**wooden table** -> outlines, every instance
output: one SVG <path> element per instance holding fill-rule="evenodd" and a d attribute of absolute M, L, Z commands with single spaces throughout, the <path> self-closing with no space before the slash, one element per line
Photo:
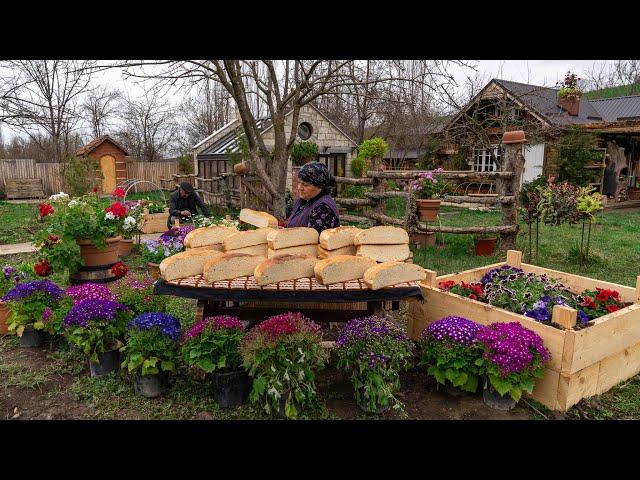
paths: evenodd
<path fill-rule="evenodd" d="M 224 314 L 235 315 L 242 319 L 253 320 L 264 319 L 268 316 L 294 310 L 300 310 L 315 320 L 321 322 L 338 322 L 359 315 L 385 314 L 385 304 L 396 311 L 401 300 L 413 297 L 423 298 L 418 282 L 403 283 L 375 291 L 368 288 L 362 279 L 323 286 L 314 278 L 305 278 L 263 286 L 256 285 L 254 277 L 241 277 L 227 281 L 210 283 L 203 280 L 201 275 L 169 282 L 158 280 L 154 286 L 154 294 L 163 294 L 198 299 L 196 321 L 208 316 Z"/>

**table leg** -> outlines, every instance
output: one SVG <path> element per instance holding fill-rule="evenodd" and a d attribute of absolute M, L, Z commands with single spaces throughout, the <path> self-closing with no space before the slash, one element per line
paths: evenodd
<path fill-rule="evenodd" d="M 198 300 L 197 303 L 195 318 L 195 321 L 198 322 L 203 320 L 204 316 L 205 304 L 207 303 L 203 300 Z"/>
<path fill-rule="evenodd" d="M 385 316 L 385 312 L 382 301 L 371 301 L 367 302 L 367 311 L 368 315 L 372 315 Z"/>

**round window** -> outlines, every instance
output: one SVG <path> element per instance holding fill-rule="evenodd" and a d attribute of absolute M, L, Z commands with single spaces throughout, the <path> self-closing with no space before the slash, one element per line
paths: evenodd
<path fill-rule="evenodd" d="M 298 131 L 298 135 L 302 140 L 306 140 L 310 138 L 312 134 L 312 126 L 308 122 L 304 122 L 300 124 L 299 123 Z"/>

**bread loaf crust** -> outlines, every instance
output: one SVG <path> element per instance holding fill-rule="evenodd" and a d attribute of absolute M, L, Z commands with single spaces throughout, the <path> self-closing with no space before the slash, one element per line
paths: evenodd
<path fill-rule="evenodd" d="M 267 243 L 266 237 L 271 232 L 276 230 L 270 227 L 264 227 L 256 230 L 240 231 L 224 239 L 223 244 L 225 251 L 232 251 L 241 248 L 245 248 L 258 245 L 265 244 Z"/>
<path fill-rule="evenodd" d="M 345 268 L 345 274 L 340 276 L 340 278 L 331 283 L 335 283 L 362 278 L 363 273 L 370 268 L 376 265 L 376 261 L 370 258 L 361 256 L 341 255 L 318 261 L 314 268 L 314 272 L 319 282 L 325 285 L 325 273 L 334 266 L 338 268 Z M 357 275 L 346 275 L 346 268 L 350 266 L 358 267 L 361 273 Z"/>
<path fill-rule="evenodd" d="M 320 234 L 319 242 L 322 247 L 327 250 L 333 250 L 353 245 L 353 240 L 356 234 L 363 230 L 359 228 L 348 226 L 342 226 L 323 230 Z"/>
<path fill-rule="evenodd" d="M 266 212 L 258 211 L 246 208 L 244 208 L 240 211 L 239 220 L 245 223 L 259 227 L 271 227 L 275 228 L 278 226 L 278 222 L 277 218 L 270 214 Z"/>
<path fill-rule="evenodd" d="M 403 228 L 388 226 L 378 226 L 363 230 L 354 236 L 354 245 L 377 245 L 400 244 L 409 244 L 409 237 L 407 232 Z"/>
<path fill-rule="evenodd" d="M 212 227 L 202 227 L 193 230 L 186 235 L 183 242 L 186 248 L 195 248 L 205 246 L 212 244 L 221 244 L 225 238 L 239 232 L 235 227 L 214 226 Z M 215 232 L 219 235 L 219 241 L 207 243 L 202 243 L 207 235 L 212 233 Z M 206 242 L 210 242 L 207 239 Z"/>
<path fill-rule="evenodd" d="M 268 247 L 274 250 L 291 247 L 312 244 L 318 244 L 318 232 L 314 228 L 306 227 L 291 227 L 293 228 L 280 229 L 270 232 L 267 236 Z"/>
<path fill-rule="evenodd" d="M 224 253 L 210 260 L 204 265 L 203 272 L 203 276 L 207 281 L 214 281 L 231 279 L 243 276 L 252 275 L 255 268 L 259 262 L 263 261 L 264 257 L 242 253 L 235 253 Z M 249 259 L 253 260 L 253 264 L 249 269 L 249 271 L 234 272 L 224 276 L 225 278 L 219 278 L 215 280 L 212 280 L 208 274 L 211 269 L 221 264 L 231 262 L 239 259 Z"/>
<path fill-rule="evenodd" d="M 159 268 L 161 276 L 165 278 L 167 269 L 171 266 L 184 260 L 195 257 L 207 257 L 211 259 L 223 254 L 221 252 L 213 250 L 198 249 L 181 252 L 164 259 L 160 264 Z M 183 277 L 174 277 L 177 278 L 185 278 Z M 202 274 L 202 271 L 198 272 Z"/>
<path fill-rule="evenodd" d="M 262 261 L 254 270 L 254 276 L 258 285 L 267 285 L 261 280 L 269 268 L 273 266 L 285 264 L 301 260 L 308 260 L 313 266 L 319 260 L 310 256 L 302 255 L 291 255 L 286 254 L 279 256 L 270 258 Z M 295 277 L 298 278 L 305 278 L 303 277 Z"/>
<path fill-rule="evenodd" d="M 398 276 L 404 272 L 416 274 L 411 276 L 416 280 L 409 280 L 412 281 L 419 281 L 424 280 L 426 274 L 421 266 L 414 264 L 410 264 L 403 262 L 385 262 L 372 267 L 365 272 L 363 277 L 365 282 L 370 288 L 375 290 L 407 281 L 407 280 L 400 279 L 378 286 L 374 288 L 377 276 L 391 269 L 398 269 Z"/>

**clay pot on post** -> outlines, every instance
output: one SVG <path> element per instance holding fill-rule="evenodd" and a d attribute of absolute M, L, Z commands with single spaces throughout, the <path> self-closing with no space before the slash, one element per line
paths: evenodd
<path fill-rule="evenodd" d="M 133 245 L 133 239 L 128 239 L 122 238 L 119 245 L 119 257 L 122 258 L 127 256 L 131 253 Z"/>
<path fill-rule="evenodd" d="M 246 174 L 248 168 L 246 163 L 243 161 L 239 163 L 234 165 L 233 168 L 234 173 L 238 175 L 242 175 Z"/>
<path fill-rule="evenodd" d="M 107 247 L 99 249 L 94 246 L 91 240 L 76 240 L 76 242 L 80 247 L 80 255 L 84 262 L 86 267 L 94 267 L 113 264 L 119 261 L 119 245 L 122 238 L 120 235 L 116 237 L 106 239 Z"/>
<path fill-rule="evenodd" d="M 490 237 L 474 237 L 474 242 L 475 254 L 478 256 L 488 256 L 493 254 L 497 238 L 495 235 Z"/>
<path fill-rule="evenodd" d="M 416 203 L 418 207 L 419 213 L 419 219 L 422 221 L 432 221 L 437 219 L 438 214 L 440 207 L 441 201 L 432 199 L 416 199 Z"/>

